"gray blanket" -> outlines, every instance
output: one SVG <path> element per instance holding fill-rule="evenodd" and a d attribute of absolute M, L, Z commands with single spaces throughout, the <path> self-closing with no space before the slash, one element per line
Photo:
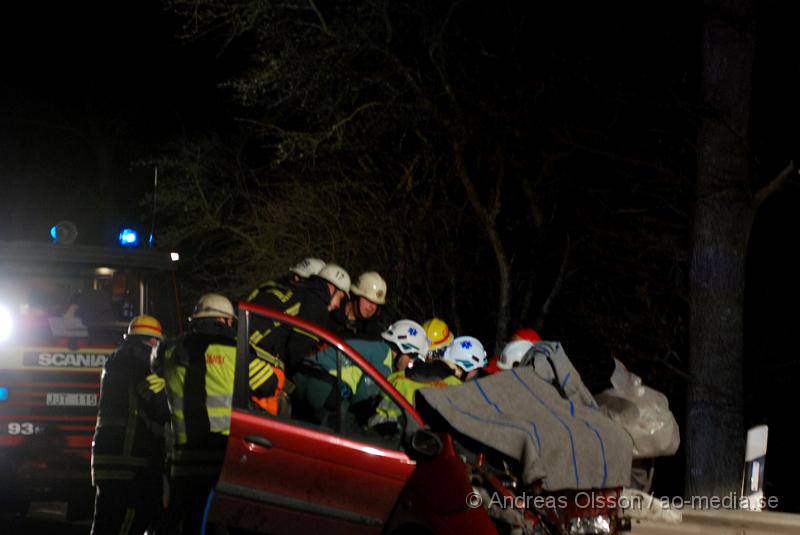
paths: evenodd
<path fill-rule="evenodd" d="M 632 454 L 632 440 L 624 429 L 596 409 L 586 407 L 561 398 L 555 388 L 538 376 L 533 368 L 526 366 L 447 388 L 435 388 L 423 389 L 418 392 L 454 429 L 519 461 L 522 468 L 523 483 L 528 484 L 541 479 L 546 490 L 605 488 L 627 485 L 630 478 Z"/>

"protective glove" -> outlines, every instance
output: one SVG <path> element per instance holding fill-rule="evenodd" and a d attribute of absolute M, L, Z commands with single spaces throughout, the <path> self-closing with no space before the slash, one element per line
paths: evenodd
<path fill-rule="evenodd" d="M 155 394 L 157 394 L 164 390 L 165 386 L 165 379 L 155 374 L 151 374 L 146 377 L 147 385 L 148 389 Z"/>

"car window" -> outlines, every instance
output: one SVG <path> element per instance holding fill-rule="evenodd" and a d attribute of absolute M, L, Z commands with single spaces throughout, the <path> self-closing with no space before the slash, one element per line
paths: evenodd
<path fill-rule="evenodd" d="M 341 351 L 333 349 L 327 351 L 334 356 L 328 360 L 319 358 L 320 354 L 305 360 L 293 378 L 295 389 L 291 396 L 292 409 L 291 418 L 326 429 L 350 439 L 372 443 L 391 449 L 401 449 L 401 430 L 405 427 L 406 415 L 399 405 L 371 379 L 368 373 Z M 390 406 L 394 419 L 381 425 L 373 425 L 373 417 L 379 404 L 383 407 Z"/>
<path fill-rule="evenodd" d="M 256 318 L 254 313 L 250 329 L 251 348 L 255 354 L 275 359 L 279 354 L 287 372 L 287 385 L 286 408 L 280 411 L 278 417 L 325 432 L 336 434 L 348 439 L 366 442 L 391 449 L 402 450 L 402 431 L 405 427 L 407 416 L 402 408 L 370 377 L 368 372 L 351 359 L 343 352 L 301 328 L 264 318 Z M 393 417 L 391 422 L 382 422 L 380 426 L 371 421 L 379 405 L 384 412 L 388 406 Z M 260 410 L 257 404 L 251 403 L 249 409 L 268 418 L 275 417 L 268 413 Z M 304 352 L 307 356 L 299 358 L 292 354 L 292 350 Z"/>

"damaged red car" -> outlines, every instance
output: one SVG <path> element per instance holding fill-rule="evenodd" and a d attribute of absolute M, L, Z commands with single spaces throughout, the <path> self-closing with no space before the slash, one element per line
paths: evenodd
<path fill-rule="evenodd" d="M 617 533 L 625 524 L 613 499 L 593 500 L 588 507 L 575 507 L 573 497 L 579 489 L 557 490 L 548 487 L 546 480 L 526 481 L 525 470 L 533 465 L 522 457 L 516 458 L 474 439 L 448 424 L 446 417 L 423 402 L 419 410 L 407 402 L 367 360 L 344 341 L 313 324 L 246 302 L 239 303 L 239 357 L 250 351 L 247 343 L 253 318 L 260 317 L 308 334 L 337 349 L 336 370 L 327 370 L 324 379 L 335 394 L 325 399 L 326 415 L 310 419 L 299 410 L 278 418 L 253 406 L 249 398 L 246 358 L 238 358 L 230 433 L 224 466 L 208 512 L 208 523 L 235 528 L 247 533 L 296 534 L 312 532 L 332 534 L 410 534 L 439 533 L 562 534 Z M 402 415 L 397 427 L 388 431 L 367 426 L 363 409 L 375 403 L 355 403 L 345 392 L 342 370 L 357 367 L 372 389 L 370 398 L 390 398 Z M 619 486 L 612 480 L 605 488 L 585 489 L 586 496 L 612 498 L 619 495 Z"/>

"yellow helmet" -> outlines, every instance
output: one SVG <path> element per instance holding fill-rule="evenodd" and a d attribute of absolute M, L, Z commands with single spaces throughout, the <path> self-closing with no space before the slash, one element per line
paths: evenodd
<path fill-rule="evenodd" d="M 428 350 L 432 352 L 442 348 L 448 345 L 453 341 L 454 337 L 450 331 L 448 326 L 442 319 L 435 317 L 426 321 L 423 326 L 427 335 L 431 342 Z"/>
<path fill-rule="evenodd" d="M 147 315 L 140 315 L 131 320 L 128 326 L 127 335 L 136 335 L 156 338 L 163 341 L 164 337 L 161 323 L 155 317 Z"/>

